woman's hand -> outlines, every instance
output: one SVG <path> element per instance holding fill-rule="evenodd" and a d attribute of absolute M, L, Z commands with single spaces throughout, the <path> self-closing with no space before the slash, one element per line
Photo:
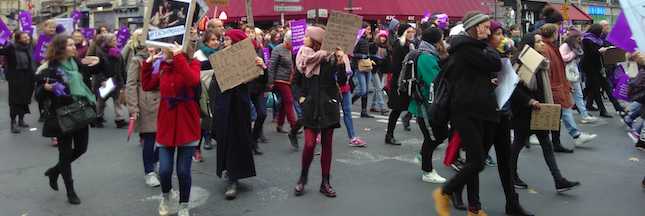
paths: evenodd
<path fill-rule="evenodd" d="M 538 111 L 536 110 L 540 110 L 541 106 L 540 108 L 541 105 L 539 101 L 532 99 L 529 102 L 529 104 L 532 109 Z"/>
<path fill-rule="evenodd" d="M 147 63 L 151 63 L 155 61 L 157 59 L 162 58 L 164 57 L 163 52 L 156 53 L 156 51 L 152 51 L 154 52 L 149 52 L 150 54 L 147 60 L 146 61 Z"/>
<path fill-rule="evenodd" d="M 256 57 L 256 65 L 264 69 L 266 69 L 267 68 L 265 64 L 264 65 L 264 60 L 262 58 L 258 57 Z"/>
<path fill-rule="evenodd" d="M 173 56 L 176 56 L 183 53 L 183 50 L 181 46 L 176 42 L 172 45 L 171 44 L 170 51 L 172 52 Z"/>
<path fill-rule="evenodd" d="M 53 86 L 54 84 L 45 83 L 43 87 L 44 87 L 44 89 L 51 92 L 53 90 Z"/>
<path fill-rule="evenodd" d="M 99 58 L 95 56 L 88 56 L 82 59 L 81 58 L 81 63 L 85 65 L 91 66 L 95 66 L 96 65 L 100 62 L 100 58 Z"/>

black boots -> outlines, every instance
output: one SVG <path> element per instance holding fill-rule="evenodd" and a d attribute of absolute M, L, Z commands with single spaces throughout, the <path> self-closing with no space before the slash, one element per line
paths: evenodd
<path fill-rule="evenodd" d="M 80 204 L 81 202 L 80 198 L 77 195 L 74 189 L 73 182 L 74 181 L 67 181 L 69 182 L 65 182 L 65 186 L 66 186 L 68 202 L 71 204 L 76 205 Z"/>
<path fill-rule="evenodd" d="M 557 192 L 563 192 L 568 191 L 578 186 L 582 183 L 574 181 L 570 181 L 564 178 L 560 178 L 560 179 L 555 180 L 555 184 Z"/>
<path fill-rule="evenodd" d="M 19 134 L 21 131 L 17 123 L 13 122 L 11 124 L 11 132 L 14 134 Z"/>
<path fill-rule="evenodd" d="M 45 172 L 44 175 L 48 177 L 49 181 L 49 185 L 54 191 L 58 191 L 58 186 L 57 179 L 58 181 L 59 172 L 53 167 L 52 167 Z"/>
<path fill-rule="evenodd" d="M 298 136 L 298 132 L 302 126 L 302 120 L 298 120 L 296 123 L 295 127 L 291 128 L 290 132 L 289 132 L 288 136 L 290 143 L 293 148 L 293 149 L 297 151 L 299 148 L 298 139 L 297 134 Z"/>
<path fill-rule="evenodd" d="M 533 214 L 527 211 L 520 205 L 518 196 L 515 194 L 516 195 L 506 202 L 505 211 L 506 214 L 512 216 L 533 216 Z"/>
<path fill-rule="evenodd" d="M 411 118 L 412 120 L 412 115 L 408 112 L 409 113 L 405 113 L 407 114 L 403 116 L 402 120 L 405 132 L 406 131 L 411 131 L 410 124 Z"/>
<path fill-rule="evenodd" d="M 465 205 L 463 201 L 462 196 L 463 187 L 460 187 L 453 193 L 451 197 L 451 201 L 455 209 L 461 210 L 463 211 L 467 210 L 467 206 Z"/>
<path fill-rule="evenodd" d="M 387 134 L 385 138 L 385 143 L 391 145 L 401 145 L 401 143 L 394 138 L 392 134 Z"/>
<path fill-rule="evenodd" d="M 323 176 L 323 179 L 320 188 L 320 193 L 328 197 L 333 198 L 337 196 L 336 192 L 334 191 L 329 182 L 330 177 L 328 176 Z"/>

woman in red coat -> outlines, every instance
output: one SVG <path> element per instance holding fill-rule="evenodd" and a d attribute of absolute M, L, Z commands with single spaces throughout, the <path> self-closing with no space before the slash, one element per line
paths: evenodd
<path fill-rule="evenodd" d="M 159 207 L 159 215 L 168 215 L 168 200 L 172 185 L 172 176 L 175 150 L 177 154 L 177 174 L 179 182 L 180 195 L 178 215 L 188 215 L 188 206 L 191 184 L 191 169 L 192 157 L 200 139 L 200 117 L 199 106 L 196 99 L 196 89 L 200 87 L 200 63 L 196 60 L 189 59 L 180 46 L 176 46 L 171 49 L 166 49 L 161 53 L 150 57 L 142 64 L 142 87 L 144 91 L 150 91 L 159 90 L 162 99 L 160 103 L 157 119 L 157 125 L 156 144 L 159 148 L 159 170 L 163 195 Z"/>

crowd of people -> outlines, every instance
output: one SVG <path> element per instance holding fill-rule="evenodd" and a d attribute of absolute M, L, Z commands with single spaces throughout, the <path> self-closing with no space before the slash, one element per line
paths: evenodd
<path fill-rule="evenodd" d="M 116 35 L 106 28 L 99 31 L 95 38 L 87 38 L 78 30 L 67 36 L 56 29 L 55 21 L 43 23 L 44 34 L 53 37 L 43 62 L 33 60 L 33 40 L 27 32 L 13 31 L 13 40 L 0 46 L 0 54 L 7 57 L 6 75 L 9 85 L 9 101 L 12 133 L 19 133 L 29 126 L 24 121 L 34 94 L 38 103 L 43 132 L 59 150 L 59 160 L 45 172 L 52 190 L 58 190 L 58 177 L 62 176 L 70 204 L 81 204 L 73 183 L 71 164 L 86 152 L 90 140 L 89 129 L 104 127 L 106 102 L 111 98 L 115 113 L 114 122 L 117 128 L 123 128 L 135 121 L 141 144 L 145 185 L 161 188 L 162 196 L 158 210 L 161 216 L 170 212 L 172 181 L 175 162 L 179 188 L 178 215 L 189 216 L 192 161 L 203 162 L 202 150 L 217 150 L 217 175 L 228 182 L 224 195 L 228 200 L 237 198 L 239 180 L 256 176 L 254 157 L 263 154 L 258 144 L 269 142 L 262 131 L 271 110 L 276 132 L 286 134 L 292 150 L 298 151 L 303 136 L 301 171 L 294 188 L 295 196 L 304 196 L 316 145 L 321 144 L 322 181 L 318 191 L 329 198 L 338 196 L 330 183 L 334 130 L 341 127 L 341 112 L 348 139 L 344 141 L 353 147 L 366 147 L 367 143 L 355 133 L 352 117 L 352 104 L 361 99 L 360 118 L 372 118 L 376 115 L 389 115 L 384 144 L 402 145 L 394 136 L 397 123 L 401 117 L 404 129 L 410 131 L 410 120 L 414 117 L 424 139 L 417 158 L 421 165 L 420 180 L 441 185 L 433 193 L 437 213 L 442 216 L 451 215 L 451 208 L 468 211 L 468 215 L 486 215 L 479 200 L 479 174 L 487 165 L 494 164 L 488 152 L 494 145 L 498 170 L 506 201 L 505 212 L 510 215 L 533 215 L 521 206 L 516 189 L 525 189 L 529 186 L 519 175 L 518 158 L 522 149 L 527 148 L 531 136 L 536 137 L 554 181 L 556 192 L 564 192 L 580 186 L 580 182 L 568 180 L 559 170 L 555 153 L 574 153 L 560 141 L 560 131 L 530 130 L 531 113 L 546 104 L 559 104 L 562 110 L 561 119 L 576 147 L 588 145 L 597 135 L 582 132 L 577 124 L 590 124 L 600 120 L 590 111 L 599 111 L 599 117 L 613 118 L 603 104 L 603 97 L 609 98 L 617 113 L 630 128 L 638 148 L 645 150 L 645 121 L 636 121 L 645 115 L 642 104 L 645 100 L 645 56 L 638 53 L 628 53 L 629 60 L 637 63 L 639 71 L 629 84 L 630 101 L 627 109 L 612 96 L 614 71 L 622 66 L 603 64 L 601 55 L 613 46 L 605 38 L 609 30 L 607 21 L 591 25 L 584 32 L 574 27 L 562 27 L 563 17 L 555 9 L 547 7 L 542 14 L 543 20 L 522 36 L 518 26 L 506 27 L 481 12 L 471 12 L 450 29 L 443 19 L 432 18 L 417 27 L 394 19 L 384 24 L 365 23 L 352 54 L 338 48 L 332 51 L 323 50 L 325 27 L 313 24 L 307 27 L 303 47 L 294 52 L 290 27 L 276 26 L 266 31 L 247 25 L 226 26 L 222 20 L 209 20 L 204 29 L 195 28 L 186 47 L 155 48 L 143 43 L 144 32 L 140 29 L 134 31 L 128 43 L 121 49 L 116 46 Z M 221 90 L 209 60 L 209 56 L 250 37 L 257 52 L 256 66 L 265 72 L 258 78 L 225 91 Z M 521 66 L 518 54 L 526 45 L 545 57 L 528 82 L 520 81 L 507 103 L 498 107 L 495 90 L 504 57 Z M 433 151 L 447 139 L 460 139 L 460 147 L 466 158 L 459 157 L 450 163 L 458 173 L 449 179 L 442 177 L 433 167 Z M 97 118 L 70 131 L 61 125 L 61 109 L 76 105 L 90 104 Z M 110 82 L 114 83 L 114 89 L 104 96 L 97 93 Z M 467 203 L 462 202 L 462 191 L 466 185 Z M 574 109 L 580 114 L 578 122 L 574 116 Z M 282 129 L 286 119 L 290 130 Z"/>

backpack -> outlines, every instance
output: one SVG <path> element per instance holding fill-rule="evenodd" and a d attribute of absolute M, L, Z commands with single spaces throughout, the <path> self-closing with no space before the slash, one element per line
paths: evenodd
<path fill-rule="evenodd" d="M 417 63 L 418 57 L 422 54 L 417 50 L 411 50 L 405 57 L 402 66 L 398 81 L 398 92 L 402 95 L 408 95 L 413 99 L 417 101 L 423 101 L 423 98 L 421 94 L 420 90 L 423 86 L 423 82 L 418 79 L 417 67 Z"/>
<path fill-rule="evenodd" d="M 442 141 L 448 138 L 449 134 L 449 127 L 448 127 L 450 115 L 450 99 L 454 88 L 448 79 L 448 73 L 451 69 L 452 65 L 454 65 L 454 61 L 451 57 L 446 63 L 433 82 L 432 89 L 433 87 L 432 103 L 429 110 L 430 118 L 430 122 L 436 141 Z"/>

